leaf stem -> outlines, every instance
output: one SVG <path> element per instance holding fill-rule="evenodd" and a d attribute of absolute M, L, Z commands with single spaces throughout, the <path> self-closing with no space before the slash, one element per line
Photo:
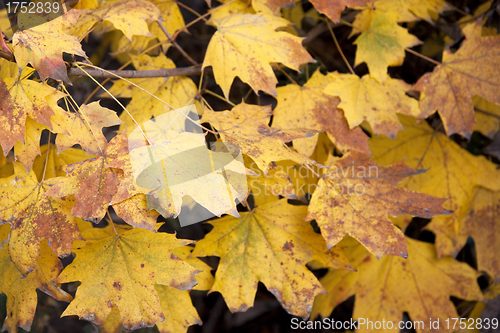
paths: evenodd
<path fill-rule="evenodd" d="M 294 84 L 297 85 L 299 85 L 294 79 L 290 77 L 282 67 L 282 66 L 278 64 L 278 66 L 277 64 L 279 70 Z"/>
<path fill-rule="evenodd" d="M 405 50 L 410 53 L 414 55 L 430 62 L 436 65 L 441 65 L 441 63 L 437 61 L 419 53 L 409 48 L 406 48 Z"/>
<path fill-rule="evenodd" d="M 116 236 L 118 236 L 117 230 L 116 229 L 114 225 L 114 223 L 110 215 L 109 210 L 110 209 L 106 210 L 107 215 L 109 219 L 109 223 L 110 223 Z"/>
<path fill-rule="evenodd" d="M 172 36 L 172 40 L 176 40 L 176 39 L 180 32 L 184 31 L 185 30 L 197 22 L 201 20 L 205 20 L 206 17 L 210 15 L 214 12 L 236 1 L 237 0 L 232 0 L 230 1 L 225 3 L 217 7 L 213 10 L 208 12 L 207 13 L 200 16 L 196 19 L 192 21 L 188 24 L 184 26 L 184 27 L 180 29 Z"/>
<path fill-rule="evenodd" d="M 51 138 L 51 134 L 53 134 L 49 131 L 48 141 L 47 146 L 47 153 L 46 155 L 44 168 L 43 170 L 41 182 L 45 179 L 46 169 L 47 169 L 49 154 L 50 150 Z"/>
<path fill-rule="evenodd" d="M 352 75 L 356 75 L 356 74 L 353 69 L 349 63 L 342 50 L 340 46 L 332 28 L 330 24 L 329 20 L 326 21 L 328 29 L 330 33 L 331 34 L 337 48 L 344 62 L 347 66 Z"/>
<path fill-rule="evenodd" d="M 354 28 L 354 25 L 351 23 L 347 21 L 342 19 L 341 17 L 339 20 L 340 25 L 341 24 L 346 25 L 352 28 Z"/>
<path fill-rule="evenodd" d="M 227 100 L 223 97 L 217 94 L 216 93 L 206 89 L 202 91 L 203 92 L 215 97 L 227 103 L 233 107 L 235 106 L 235 104 L 228 100 Z"/>

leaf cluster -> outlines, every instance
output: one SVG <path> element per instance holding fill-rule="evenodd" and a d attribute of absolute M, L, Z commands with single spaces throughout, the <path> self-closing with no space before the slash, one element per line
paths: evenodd
<path fill-rule="evenodd" d="M 21 30 L 5 7 L 0 12 L 0 292 L 6 295 L 5 331 L 30 330 L 38 303 L 37 289 L 57 300 L 69 303 L 61 316 L 77 315 L 107 333 L 156 326 L 160 332 L 186 332 L 190 326 L 203 324 L 191 298 L 201 292 L 219 292 L 230 312 L 245 312 L 254 306 L 260 282 L 288 314 L 306 319 L 329 317 L 337 306 L 354 296 L 352 319 L 392 322 L 395 328 L 405 315 L 415 322 L 452 318 L 480 318 L 498 295 L 500 236 L 500 144 L 500 38 L 497 30 L 500 12 L 495 0 L 462 9 L 441 0 L 309 0 L 239 0 L 187 3 L 170 0 L 80 0 L 39 24 Z M 473 304 L 473 311 L 458 311 L 450 296 Z M 474 256 L 469 265 L 456 259 L 465 246 Z M 205 220 L 209 221 L 185 228 L 179 226 Z M 431 331 L 428 325 L 417 332 Z"/>

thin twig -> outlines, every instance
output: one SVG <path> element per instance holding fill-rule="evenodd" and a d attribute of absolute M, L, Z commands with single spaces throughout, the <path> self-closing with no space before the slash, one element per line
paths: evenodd
<path fill-rule="evenodd" d="M 282 67 L 282 66 L 278 64 L 278 66 L 277 66 L 280 71 L 294 84 L 297 85 L 299 84 L 291 77 L 290 77 Z"/>
<path fill-rule="evenodd" d="M 307 33 L 302 43 L 304 46 L 308 44 L 314 40 L 320 35 L 324 32 L 327 31 L 327 27 L 325 23 L 323 22 L 317 25 Z"/>
<path fill-rule="evenodd" d="M 200 14 L 188 6 L 187 6 L 184 4 L 180 2 L 177 2 L 178 6 L 182 7 L 187 10 L 189 11 L 198 17 L 203 19 L 206 23 L 207 20 Z"/>
<path fill-rule="evenodd" d="M 187 31 L 187 27 L 188 28 L 197 22 L 203 19 L 204 21 L 207 16 L 211 15 L 214 11 L 219 10 L 219 9 L 231 4 L 232 3 L 236 1 L 237 0 L 231 0 L 217 7 L 213 10 L 206 13 L 200 16 L 196 19 L 192 21 L 188 24 L 184 26 L 184 27 L 180 29 L 172 36 L 172 40 L 176 40 L 177 36 L 183 31 Z"/>
<path fill-rule="evenodd" d="M 209 90 L 205 90 L 207 89 L 203 90 L 203 93 L 206 93 L 219 99 L 225 102 L 234 107 L 235 105 L 235 104 L 228 100 L 227 100 L 223 97 Z"/>
<path fill-rule="evenodd" d="M 172 37 L 164 26 L 160 21 L 157 21 L 158 24 L 163 32 L 178 51 L 189 61 L 192 65 L 197 66 L 199 65 L 196 61 L 189 56 L 176 41 L 172 39 Z"/>
<path fill-rule="evenodd" d="M 461 14 L 462 15 L 467 16 L 470 14 L 461 9 L 455 6 L 450 2 L 447 2 L 446 5 L 447 5 L 457 12 Z"/>

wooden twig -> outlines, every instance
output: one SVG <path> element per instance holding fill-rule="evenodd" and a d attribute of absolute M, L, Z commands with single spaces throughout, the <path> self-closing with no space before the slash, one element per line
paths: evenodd
<path fill-rule="evenodd" d="M 86 72 L 95 78 L 115 78 L 117 77 L 112 75 L 112 74 L 126 78 L 146 78 L 157 77 L 180 76 L 184 76 L 201 75 L 201 66 L 197 66 L 193 67 L 173 68 L 168 68 L 152 70 L 108 70 L 110 73 L 97 69 L 86 69 Z M 69 76 L 81 76 L 79 77 L 88 76 L 83 71 L 78 68 L 71 68 L 67 71 Z"/>

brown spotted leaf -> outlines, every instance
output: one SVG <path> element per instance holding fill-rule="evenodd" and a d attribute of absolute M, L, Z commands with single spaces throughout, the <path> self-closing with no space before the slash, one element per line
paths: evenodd
<path fill-rule="evenodd" d="M 328 95 L 322 91 L 331 82 L 331 78 L 316 71 L 310 79 L 302 86 L 293 84 L 277 88 L 278 95 L 277 97 L 278 103 L 273 113 L 274 115 L 272 127 L 281 130 L 297 128 L 305 128 L 320 131 L 326 131 L 328 136 L 337 147 L 343 152 L 350 150 L 354 150 L 365 153 L 369 153 L 368 138 L 359 127 L 350 128 L 348 123 L 344 117 L 344 112 L 337 107 L 340 101 L 338 98 Z M 295 139 L 293 143 L 294 148 L 299 152 L 307 156 L 311 156 L 318 140 L 318 134 L 312 137 Z"/>
<path fill-rule="evenodd" d="M 13 262 L 24 275 L 30 272 L 35 266 L 40 250 L 40 244 L 43 239 L 47 239 L 50 247 L 59 257 L 70 255 L 73 240 L 81 238 L 75 218 L 71 214 L 71 209 L 74 201 L 71 197 L 65 198 L 55 198 L 45 195 L 59 178 L 53 178 L 39 183 L 33 170 L 28 175 L 20 163 L 14 162 L 15 174 L 6 178 L 0 178 L 0 219 L 8 222 L 13 226 L 9 239 L 9 250 Z"/>
<path fill-rule="evenodd" d="M 115 111 L 102 107 L 98 101 L 82 106 L 79 114 L 75 113 L 66 112 L 61 109 L 56 111 L 56 115 L 52 118 L 52 122 L 55 132 L 59 133 L 56 140 L 56 144 L 59 152 L 66 150 L 74 145 L 79 144 L 87 153 L 95 155 L 102 155 L 107 142 L 102 132 L 102 128 L 122 124 Z"/>
<path fill-rule="evenodd" d="M 259 168 L 265 172 L 269 169 L 269 164 L 273 161 L 288 160 L 292 160 L 300 164 L 314 164 L 314 161 L 288 148 L 283 144 L 298 138 L 312 136 L 317 131 L 300 129 L 286 130 L 282 131 L 268 126 L 270 118 L 272 114 L 270 107 L 266 106 L 251 105 L 243 102 L 229 111 L 216 112 L 206 109 L 202 119 L 203 122 L 210 122 L 219 132 L 223 141 L 235 144 L 241 148 L 242 153 L 246 154 L 254 160 Z"/>
<path fill-rule="evenodd" d="M 375 161 L 385 166 L 402 160 L 411 168 L 428 170 L 426 172 L 409 177 L 403 180 L 400 186 L 412 191 L 416 191 L 447 199 L 444 208 L 453 212 L 452 214 L 443 216 L 436 216 L 428 226 L 436 235 L 436 244 L 439 257 L 446 255 L 456 256 L 466 242 L 468 237 L 463 220 L 472 199 L 475 186 L 481 186 L 494 191 L 500 190 L 500 178 L 497 173 L 495 164 L 489 161 L 483 156 L 474 156 L 440 131 L 432 128 L 426 121 L 418 123 L 416 119 L 410 117 L 400 116 L 401 121 L 405 129 L 399 132 L 395 140 L 390 139 L 381 135 L 374 136 L 370 141 L 370 147 Z"/>
<path fill-rule="evenodd" d="M 437 110 L 443 122 L 447 134 L 459 133 L 469 139 L 476 123 L 472 98 L 476 95 L 496 104 L 500 104 L 500 96 L 498 92 L 500 88 L 500 76 L 495 74 L 500 66 L 500 36 L 488 36 L 482 37 L 478 30 L 482 27 L 477 23 L 465 27 L 463 31 L 466 37 L 459 50 L 452 54 L 444 51 L 442 64 L 436 67 L 432 73 L 428 73 L 421 77 L 413 89 L 421 91 L 420 108 L 425 118 Z"/>
<path fill-rule="evenodd" d="M 120 183 L 120 171 L 112 168 L 107 165 L 108 161 L 114 160 L 115 156 L 122 154 L 127 151 L 127 140 L 126 133 L 124 132 L 112 139 L 104 149 L 104 155 L 100 156 L 74 164 L 65 167 L 66 177 L 58 181 L 46 195 L 57 197 L 66 197 L 75 193 L 76 202 L 71 211 L 72 215 L 83 219 L 97 223 L 103 218 L 113 197 L 117 191 Z"/>
<path fill-rule="evenodd" d="M 51 119 L 55 110 L 61 110 L 57 105 L 57 100 L 63 97 L 64 94 L 49 86 L 29 79 L 17 79 L 10 77 L 2 77 L 0 81 L 0 144 L 5 154 L 13 147 L 15 142 L 18 141 L 25 144 L 25 126 L 28 116 L 37 123 L 52 128 Z M 34 71 L 28 69 L 22 72 L 23 77 Z"/>
<path fill-rule="evenodd" d="M 11 260 L 8 244 L 4 244 L 0 252 L 0 292 L 7 296 L 7 302 L 6 307 L 7 313 L 2 330 L 6 330 L 12 333 L 17 332 L 17 327 L 21 327 L 26 331 L 30 331 L 37 304 L 37 289 L 44 291 L 47 294 L 59 300 L 69 301 L 73 298 L 59 287 L 54 281 L 62 269 L 62 265 L 57 257 L 48 246 L 47 242 L 43 241 L 41 247 L 40 252 L 35 269 L 26 276 L 20 272 Z M 0 241 L 6 240 L 9 232 L 9 225 L 2 225 L 0 228 Z"/>
<path fill-rule="evenodd" d="M 75 25 L 83 11 L 74 9 L 69 11 L 65 14 L 49 22 L 27 29 L 18 31 L 14 34 L 12 42 L 14 54 L 19 67 L 24 68 L 27 64 L 31 64 L 39 74 L 42 80 L 52 78 L 70 83 L 67 73 L 67 69 L 62 57 L 62 52 L 85 57 L 86 56 L 77 37 L 70 34 L 71 27 Z"/>
<path fill-rule="evenodd" d="M 321 177 L 314 192 L 309 206 L 307 220 L 316 220 L 326 241 L 329 248 L 341 241 L 347 233 L 362 244 L 373 254 L 380 258 L 383 254 L 407 257 L 406 245 L 403 233 L 390 221 L 389 216 L 398 216 L 406 214 L 428 218 L 435 215 L 447 212 L 441 205 L 447 200 L 436 198 L 430 195 L 413 192 L 396 187 L 404 178 L 423 172 L 412 169 L 401 163 L 397 163 L 391 166 L 379 166 L 366 155 L 354 152 L 345 155 L 341 158 L 332 157 L 327 163 L 329 167 Z"/>

